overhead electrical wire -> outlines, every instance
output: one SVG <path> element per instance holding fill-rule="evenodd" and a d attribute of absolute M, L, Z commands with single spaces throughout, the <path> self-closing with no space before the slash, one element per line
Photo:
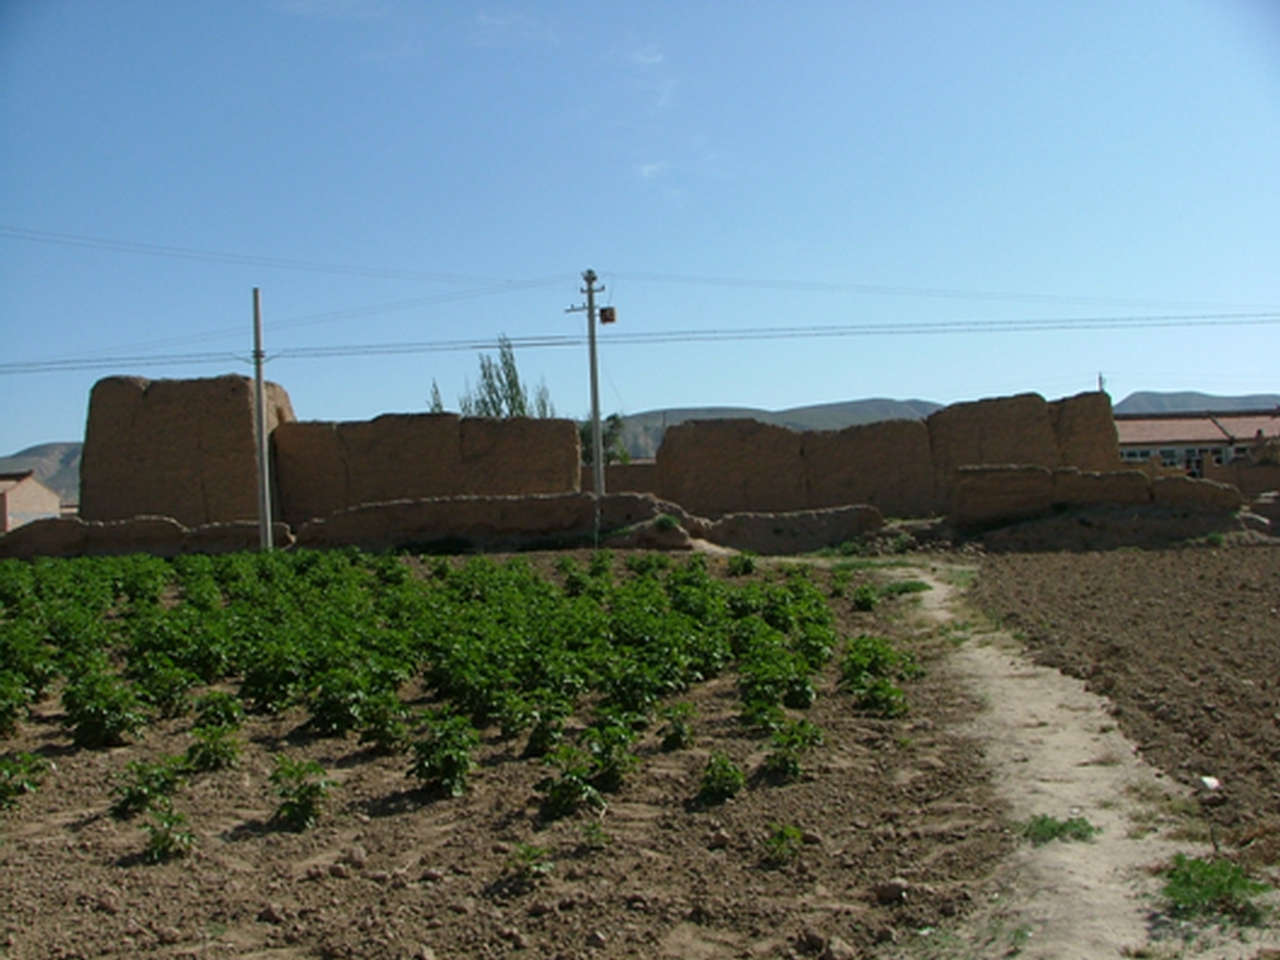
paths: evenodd
<path fill-rule="evenodd" d="M 1260 313 L 1183 314 L 1119 316 L 1098 316 L 892 323 L 843 324 L 727 329 L 636 331 L 599 336 L 600 346 L 637 346 L 680 343 L 808 339 L 871 336 L 902 336 L 1060 331 L 1079 331 L 1280 325 L 1280 311 Z M 229 352 L 68 358 L 48 361 L 23 361 L 0 363 L 0 375 L 165 365 L 194 365 L 246 360 L 245 356 Z M 271 354 L 271 360 L 318 359 L 369 356 L 384 356 L 497 349 L 498 341 L 488 338 L 282 348 Z M 586 335 L 548 334 L 506 338 L 513 348 L 527 349 L 582 346 L 586 341 Z"/>

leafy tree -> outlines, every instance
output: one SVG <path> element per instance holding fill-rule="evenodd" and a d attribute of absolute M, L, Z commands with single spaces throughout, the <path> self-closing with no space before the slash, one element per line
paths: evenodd
<path fill-rule="evenodd" d="M 621 436 L 624 425 L 622 418 L 618 413 L 612 413 L 601 422 L 602 448 L 606 465 L 614 462 L 625 463 L 630 462 L 630 456 L 622 442 Z M 588 465 L 593 463 L 592 421 L 588 420 L 579 424 L 582 463 Z"/>
<path fill-rule="evenodd" d="M 546 383 L 541 383 L 531 395 L 526 385 L 521 381 L 511 342 L 504 334 L 499 339 L 499 351 L 496 359 L 488 354 L 480 354 L 480 379 L 474 390 L 468 381 L 467 390 L 458 398 L 462 415 L 501 418 L 532 416 L 542 418 L 555 417 L 555 412 Z M 438 390 L 433 383 L 432 411 L 437 412 Z"/>

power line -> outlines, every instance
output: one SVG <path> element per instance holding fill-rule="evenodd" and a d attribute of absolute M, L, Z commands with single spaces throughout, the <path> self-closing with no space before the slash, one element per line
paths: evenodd
<path fill-rule="evenodd" d="M 1012 333 L 1054 331 L 1079 331 L 1258 326 L 1280 325 L 1280 311 L 1264 313 L 1185 314 L 1142 316 L 1095 316 L 1008 320 L 982 320 L 771 327 L 740 329 L 699 329 L 617 333 L 599 338 L 609 346 L 637 346 L 678 343 L 811 339 L 874 336 L 901 336 Z M 165 365 L 245 362 L 244 356 L 226 352 L 69 358 L 51 361 L 24 361 L 0 363 L 0 375 Z M 487 338 L 283 348 L 272 355 L 271 360 L 320 359 L 368 356 L 386 356 L 497 349 L 498 341 Z M 584 335 L 548 334 L 509 338 L 511 346 L 524 349 L 578 347 L 587 341 Z"/>
<path fill-rule="evenodd" d="M 1219 301 L 1164 300 L 1087 296 L 1055 293 L 978 290 L 957 288 L 879 284 L 862 282 L 796 281 L 755 280 L 738 278 L 664 273 L 623 273 L 609 274 L 641 282 L 682 284 L 728 288 L 770 290 L 793 292 L 852 293 L 871 295 L 985 301 L 1026 302 L 1162 309 L 1251 310 L 1278 310 L 1277 304 L 1229 304 Z"/>
<path fill-rule="evenodd" d="M 273 256 L 217 251 L 111 238 L 37 230 L 14 225 L 0 224 L 0 236 L 32 242 L 105 250 L 115 252 L 229 264 L 367 277 L 378 279 L 405 279 L 452 283 L 493 283 L 492 277 L 451 272 L 418 271 L 345 265 Z"/>

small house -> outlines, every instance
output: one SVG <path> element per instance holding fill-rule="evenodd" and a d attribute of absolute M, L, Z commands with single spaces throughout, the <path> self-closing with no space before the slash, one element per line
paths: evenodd
<path fill-rule="evenodd" d="M 32 470 L 16 472 L 0 473 L 0 534 L 6 533 L 18 527 L 37 519 L 61 516 L 60 496 L 36 479 Z"/>

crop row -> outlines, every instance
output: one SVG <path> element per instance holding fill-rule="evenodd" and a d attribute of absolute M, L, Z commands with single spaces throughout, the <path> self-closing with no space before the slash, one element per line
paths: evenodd
<path fill-rule="evenodd" d="M 556 580 L 543 577 L 524 559 L 432 560 L 417 572 L 402 558 L 344 550 L 162 559 L 145 557 L 0 562 L 0 736 L 12 733 L 33 703 L 57 694 L 74 744 L 88 749 L 126 742 L 153 720 L 195 713 L 196 765 L 235 761 L 231 735 L 243 710 L 270 714 L 301 706 L 313 736 L 358 735 L 378 749 L 411 756 L 411 774 L 450 793 L 463 790 L 480 729 L 497 727 L 503 738 L 526 737 L 525 754 L 543 757 L 558 772 L 546 785 L 546 812 L 558 816 L 617 787 L 636 760 L 629 749 L 639 730 L 662 715 L 674 746 L 688 717 L 667 704 L 692 685 L 731 670 L 736 676 L 743 722 L 775 741 L 774 774 L 795 776 L 800 752 L 821 741 L 821 732 L 785 712 L 809 708 L 817 695 L 813 678 L 841 646 L 825 596 L 801 569 L 775 579 L 725 580 L 714 578 L 700 555 L 675 564 L 662 555 L 635 554 L 622 565 L 604 551 L 583 565 L 567 555 L 559 561 Z M 910 675 L 909 663 L 863 636 L 847 643 L 841 675 L 856 704 L 891 715 L 904 709 L 893 680 Z M 588 704 L 592 721 L 573 743 L 566 742 L 565 723 Z"/>

